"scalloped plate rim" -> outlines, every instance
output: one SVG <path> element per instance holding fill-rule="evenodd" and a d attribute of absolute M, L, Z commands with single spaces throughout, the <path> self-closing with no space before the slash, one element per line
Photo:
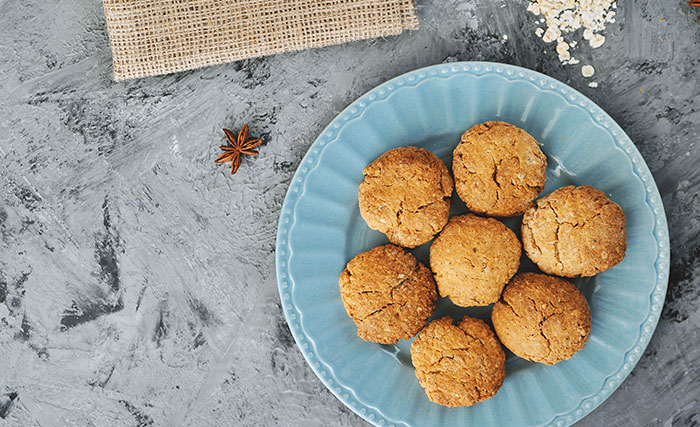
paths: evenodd
<path fill-rule="evenodd" d="M 657 244 L 654 266 L 656 273 L 656 284 L 649 294 L 649 314 L 639 326 L 636 342 L 627 348 L 619 362 L 617 370 L 604 378 L 598 392 L 582 397 L 571 411 L 554 414 L 544 425 L 569 425 L 579 420 L 594 410 L 621 385 L 634 367 L 646 348 L 659 320 L 660 308 L 653 312 L 653 306 L 663 307 L 669 275 L 668 262 L 661 259 L 669 260 L 669 240 L 667 223 L 661 197 L 652 175 L 641 155 L 631 140 L 616 122 L 600 107 L 584 95 L 558 80 L 535 71 L 512 65 L 489 62 L 457 62 L 446 64 L 438 64 L 410 71 L 386 81 L 363 94 L 344 109 L 325 127 L 303 157 L 290 182 L 279 217 L 276 244 L 276 273 L 281 303 L 286 320 L 297 345 L 308 364 L 327 389 L 347 407 L 374 426 L 396 423 L 407 425 L 405 421 L 388 419 L 377 406 L 358 400 L 353 388 L 337 383 L 332 367 L 326 364 L 322 367 L 309 348 L 309 342 L 315 351 L 316 342 L 308 337 L 303 327 L 303 315 L 291 302 L 295 297 L 287 293 L 288 288 L 295 289 L 296 283 L 288 272 L 288 263 L 294 252 L 288 237 L 296 222 L 296 206 L 306 192 L 307 179 L 319 165 L 325 149 L 338 140 L 344 126 L 362 118 L 371 104 L 388 101 L 391 96 L 404 88 L 414 88 L 433 78 L 448 79 L 461 74 L 468 74 L 478 78 L 496 74 L 509 82 L 520 81 L 531 83 L 538 91 L 553 93 L 562 98 L 567 105 L 578 108 L 591 117 L 592 123 L 610 135 L 616 149 L 625 155 L 633 175 L 644 189 L 645 197 L 645 206 L 656 221 L 653 225 L 652 235 Z M 563 94 L 568 92 L 584 103 L 573 103 Z M 618 141 L 626 139 L 629 150 L 625 151 Z M 628 368 L 623 369 L 632 352 L 637 356 L 627 362 Z M 651 302 L 652 297 L 660 295 L 661 301 Z M 645 336 L 642 331 L 646 325 L 651 327 Z M 345 393 L 335 390 L 339 385 L 346 389 Z M 369 415 L 367 409 L 373 410 L 379 417 Z M 303 167 L 309 160 L 313 165 L 309 168 Z M 350 392 L 355 399 L 343 397 Z M 295 183 L 302 181 L 301 190 Z M 635 169 L 635 163 L 639 163 L 640 170 Z M 636 155 L 640 162 L 633 160 Z M 654 207 L 661 209 L 655 212 Z"/>

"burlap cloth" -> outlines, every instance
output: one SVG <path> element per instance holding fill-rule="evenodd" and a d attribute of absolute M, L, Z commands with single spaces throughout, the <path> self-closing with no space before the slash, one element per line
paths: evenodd
<path fill-rule="evenodd" d="M 417 29 L 418 25 L 413 0 L 103 0 L 112 51 L 115 80 L 163 74 L 253 57 L 397 34 L 406 29 Z"/>

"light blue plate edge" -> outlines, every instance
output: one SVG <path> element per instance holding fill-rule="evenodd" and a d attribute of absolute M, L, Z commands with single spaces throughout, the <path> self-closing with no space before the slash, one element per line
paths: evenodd
<path fill-rule="evenodd" d="M 616 390 L 632 370 L 645 350 L 658 323 L 665 298 L 668 283 L 670 253 L 668 227 L 662 201 L 653 177 L 641 155 L 630 139 L 616 122 L 590 99 L 574 89 L 552 78 L 535 71 L 511 65 L 486 62 L 456 62 L 430 66 L 412 71 L 394 78 L 365 93 L 336 116 L 313 143 L 302 160 L 293 177 L 283 204 L 279 220 L 276 244 L 276 272 L 282 308 L 293 336 L 306 361 L 325 386 L 344 404 L 368 422 L 377 426 L 404 424 L 385 417 L 380 410 L 357 399 L 352 389 L 340 384 L 334 376 L 332 368 L 316 357 L 314 342 L 307 337 L 301 322 L 301 315 L 295 306 L 291 293 L 295 284 L 288 270 L 289 262 L 293 254 L 289 239 L 289 234 L 296 220 L 294 213 L 297 203 L 305 191 L 304 185 L 307 177 L 317 165 L 324 150 L 337 140 L 339 133 L 346 124 L 360 117 L 371 103 L 385 100 L 398 88 L 415 86 L 428 79 L 447 78 L 461 73 L 481 77 L 487 75 L 499 75 L 511 81 L 527 81 L 541 91 L 560 94 L 567 104 L 583 107 L 591 116 L 592 121 L 608 132 L 619 149 L 626 153 L 632 161 L 633 171 L 643 185 L 646 193 L 646 204 L 655 220 L 653 234 L 657 244 L 657 257 L 655 263 L 656 285 L 650 295 L 650 310 L 641 325 L 638 341 L 627 350 L 617 370 L 607 377 L 598 391 L 581 399 L 578 405 L 568 412 L 554 415 L 552 419 L 542 425 L 562 427 L 576 422 L 591 412 Z"/>

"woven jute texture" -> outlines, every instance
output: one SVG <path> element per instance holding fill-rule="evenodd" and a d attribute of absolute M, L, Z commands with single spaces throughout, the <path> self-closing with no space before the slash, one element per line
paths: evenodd
<path fill-rule="evenodd" d="M 397 34 L 407 29 L 417 29 L 418 25 L 413 0 L 103 0 L 112 51 L 115 80 L 163 74 L 248 58 Z"/>

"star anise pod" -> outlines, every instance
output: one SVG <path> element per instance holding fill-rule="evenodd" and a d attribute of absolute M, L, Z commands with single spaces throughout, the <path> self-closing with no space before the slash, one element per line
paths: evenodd
<path fill-rule="evenodd" d="M 692 0 L 687 3 L 691 6 L 700 7 L 700 0 Z M 698 18 L 698 21 L 700 21 L 700 18 Z"/>
<path fill-rule="evenodd" d="M 252 149 L 262 144 L 262 139 L 254 139 L 248 140 L 249 132 L 249 128 L 246 123 L 240 131 L 237 138 L 231 130 L 223 128 L 223 130 L 230 145 L 224 145 L 220 146 L 220 149 L 224 150 L 224 154 L 215 160 L 216 163 L 224 163 L 230 161 L 232 162 L 232 170 L 231 174 L 235 174 L 241 165 L 241 154 L 256 155 L 260 154 Z"/>

